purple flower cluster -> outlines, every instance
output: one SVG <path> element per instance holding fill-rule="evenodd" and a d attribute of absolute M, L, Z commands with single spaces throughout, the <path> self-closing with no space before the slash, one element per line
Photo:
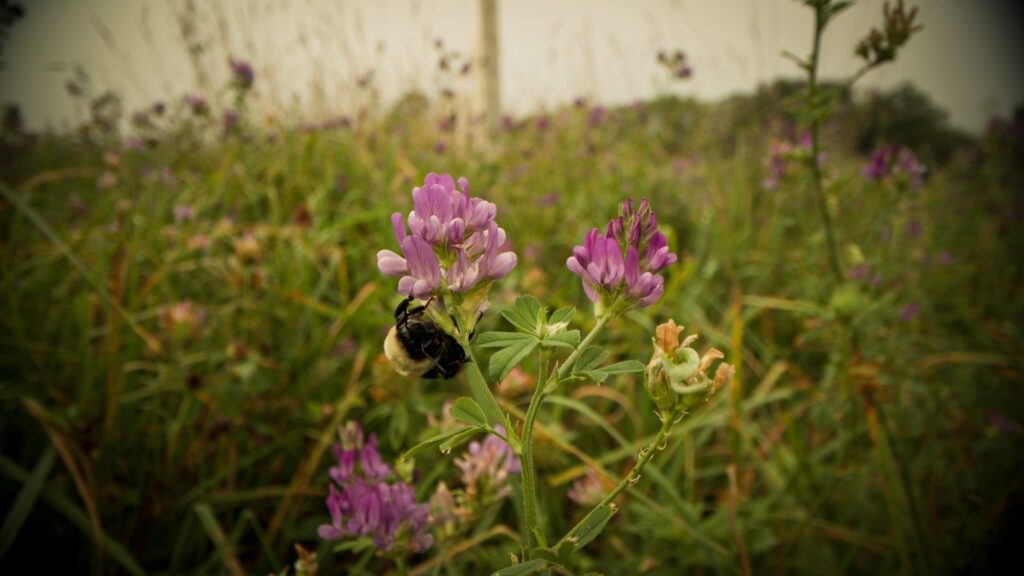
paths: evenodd
<path fill-rule="evenodd" d="M 884 145 L 875 149 L 868 162 L 863 169 L 863 173 L 868 179 L 877 181 L 892 177 L 906 182 L 910 190 L 917 190 L 922 184 L 927 168 L 918 159 L 912 150 L 904 146 Z"/>
<path fill-rule="evenodd" d="M 232 81 L 240 90 L 247 90 L 251 88 L 254 82 L 254 72 L 252 66 L 247 62 L 242 60 L 232 59 L 229 61 L 232 77 Z"/>
<path fill-rule="evenodd" d="M 185 97 L 186 104 L 193 114 L 199 116 L 206 116 L 209 112 L 209 106 L 206 100 L 202 96 L 191 94 Z"/>
<path fill-rule="evenodd" d="M 773 191 L 778 189 L 782 181 L 791 171 L 791 161 L 802 156 L 809 157 L 812 147 L 810 131 L 804 131 L 795 142 L 773 140 L 770 145 L 770 151 L 769 156 L 765 161 L 768 173 L 762 182 L 762 187 L 766 190 Z M 822 164 L 823 156 L 819 154 L 818 163 Z"/>
<path fill-rule="evenodd" d="M 496 436 L 488 435 L 484 442 L 472 441 L 462 457 L 454 462 L 463 472 L 463 482 L 470 494 L 478 494 L 484 487 L 482 483 L 486 482 L 486 488 L 493 490 L 493 498 L 501 498 L 511 493 L 511 488 L 506 484 L 509 474 L 517 474 L 521 472 L 521 464 L 509 445 Z M 494 428 L 499 434 L 505 434 L 504 426 L 499 425 Z"/>
<path fill-rule="evenodd" d="M 351 536 L 372 538 L 376 547 L 386 551 L 399 544 L 407 545 L 414 552 L 421 552 L 430 548 L 434 540 L 430 532 L 430 505 L 417 503 L 414 487 L 402 481 L 387 482 L 393 475 L 391 467 L 384 462 L 378 450 L 376 434 L 371 434 L 368 441 L 364 442 L 363 431 L 357 423 L 349 423 L 341 430 L 342 442 L 334 448 L 339 462 L 328 472 L 337 485 L 332 484 L 326 502 L 332 523 L 319 526 L 318 533 L 324 540 L 335 540 Z"/>
<path fill-rule="evenodd" d="M 387 250 L 380 250 L 377 255 L 378 269 L 388 276 L 401 276 L 398 287 L 400 294 L 426 299 L 437 291 L 445 289 L 465 294 L 479 287 L 486 287 L 491 281 L 506 276 L 517 263 L 516 253 L 508 250 L 505 231 L 496 224 L 497 207 L 492 203 L 470 196 L 466 178 L 458 178 L 458 188 L 450 175 L 427 174 L 423 187 L 415 187 L 412 192 L 414 208 L 405 221 L 397 211 L 392 216 L 392 226 L 403 255 Z"/>
<path fill-rule="evenodd" d="M 583 245 L 574 247 L 573 254 L 567 261 L 567 267 L 582 279 L 584 290 L 590 300 L 598 304 L 606 296 L 612 297 L 622 294 L 628 301 L 637 302 L 642 308 L 651 305 L 663 294 L 665 280 L 658 273 L 677 260 L 676 255 L 669 250 L 667 239 L 658 229 L 655 215 L 645 198 L 636 211 L 630 198 L 620 205 L 620 216 L 610 221 L 604 234 L 594 227 L 586 236 Z"/>

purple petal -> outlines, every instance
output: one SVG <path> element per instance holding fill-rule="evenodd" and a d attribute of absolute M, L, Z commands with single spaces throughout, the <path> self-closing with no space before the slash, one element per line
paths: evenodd
<path fill-rule="evenodd" d="M 664 291 L 664 279 L 660 276 L 655 275 L 652 279 L 653 285 L 647 295 L 642 298 L 639 303 L 641 307 L 645 307 L 651 305 L 660 298 Z"/>
<path fill-rule="evenodd" d="M 440 264 L 430 245 L 420 237 L 410 236 L 403 241 L 402 248 L 413 276 L 423 280 L 435 287 L 439 286 L 440 274 Z"/>
<path fill-rule="evenodd" d="M 624 264 L 624 275 L 627 287 L 631 292 L 636 287 L 640 273 L 640 267 L 638 254 L 636 248 L 632 246 L 628 249 L 628 254 Z"/>
<path fill-rule="evenodd" d="M 589 282 L 584 279 L 583 284 L 583 288 L 586 295 L 592 302 L 597 303 L 600 301 L 600 295 L 593 286 Z"/>
<path fill-rule="evenodd" d="M 399 245 L 402 243 L 407 235 L 404 222 L 401 213 L 396 212 L 391 215 L 391 220 L 396 239 Z"/>
<path fill-rule="evenodd" d="M 405 276 L 400 279 L 398 286 L 398 290 L 400 294 L 407 296 L 413 296 L 413 289 L 417 281 L 416 277 L 410 276 Z"/>
<path fill-rule="evenodd" d="M 319 526 L 318 531 L 319 537 L 324 540 L 336 540 L 342 538 L 343 532 L 338 528 L 334 526 L 325 524 Z"/>
<path fill-rule="evenodd" d="M 606 285 L 613 286 L 622 280 L 625 270 L 622 254 L 617 243 L 610 239 L 606 242 L 606 246 L 608 261 L 608 279 Z"/>
<path fill-rule="evenodd" d="M 490 264 L 488 276 L 493 279 L 500 279 L 509 273 L 517 265 L 517 255 L 510 251 L 499 254 Z"/>
<path fill-rule="evenodd" d="M 377 262 L 378 268 L 383 274 L 391 276 L 399 276 L 407 272 L 408 268 L 406 260 L 391 250 L 380 250 L 377 254 Z"/>

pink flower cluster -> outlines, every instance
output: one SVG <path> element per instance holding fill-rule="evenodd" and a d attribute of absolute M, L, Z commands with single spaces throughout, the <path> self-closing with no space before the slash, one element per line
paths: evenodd
<path fill-rule="evenodd" d="M 594 227 L 586 236 L 583 245 L 574 247 L 572 256 L 567 259 L 567 267 L 581 278 L 584 290 L 590 300 L 596 303 L 601 302 L 603 297 L 613 297 L 621 294 L 628 300 L 645 307 L 655 302 L 664 292 L 664 278 L 658 273 L 677 260 L 676 255 L 669 250 L 667 239 L 658 229 L 656 218 L 645 198 L 636 211 L 630 198 L 620 205 L 620 216 L 610 221 L 604 234 Z"/>
<path fill-rule="evenodd" d="M 425 299 L 442 289 L 466 293 L 507 275 L 517 263 L 516 254 L 508 249 L 505 231 L 496 224 L 497 207 L 492 203 L 469 195 L 469 184 L 465 178 L 458 178 L 458 188 L 450 175 L 427 174 L 423 186 L 412 190 L 414 209 L 404 221 L 400 213 L 393 213 L 391 221 L 402 255 L 390 250 L 380 250 L 377 255 L 378 269 L 388 276 L 401 276 L 397 290 L 404 295 Z"/>
<path fill-rule="evenodd" d="M 342 444 L 335 447 L 338 464 L 330 469 L 330 475 L 337 485 L 331 484 L 326 503 L 332 522 L 319 526 L 318 533 L 322 539 L 329 540 L 363 536 L 371 537 L 377 549 L 388 550 L 397 545 L 406 545 L 416 553 L 429 549 L 434 540 L 430 532 L 430 505 L 417 503 L 415 488 L 404 482 L 387 480 L 393 475 L 391 467 L 385 463 L 378 452 L 376 435 L 371 434 L 368 441 L 364 442 L 363 431 L 357 423 L 350 423 L 342 429 Z"/>
<path fill-rule="evenodd" d="M 890 177 L 905 182 L 909 189 L 913 191 L 919 188 L 923 183 L 927 168 L 918 159 L 915 153 L 905 146 L 885 145 L 877 148 L 873 151 L 868 163 L 863 167 L 863 173 L 868 179 L 876 181 L 883 180 Z"/>

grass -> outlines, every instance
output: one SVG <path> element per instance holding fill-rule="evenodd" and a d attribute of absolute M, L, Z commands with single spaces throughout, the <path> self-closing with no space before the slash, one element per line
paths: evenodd
<path fill-rule="evenodd" d="M 681 566 L 716 573 L 946 572 L 995 567 L 1020 505 L 1022 376 L 1020 228 L 1020 136 L 1010 130 L 957 140 L 956 153 L 928 156 L 929 178 L 920 191 L 902 195 L 860 176 L 865 157 L 852 144 L 876 104 L 847 103 L 824 129 L 825 193 L 845 268 L 869 263 L 870 277 L 835 286 L 808 174 L 796 169 L 776 192 L 761 188 L 768 142 L 785 123 L 771 90 L 715 105 L 667 98 L 611 111 L 595 126 L 584 109 L 557 110 L 543 129 L 532 118 L 501 134 L 491 154 L 456 145 L 414 106 L 345 128 L 316 131 L 278 129 L 274 140 L 252 126 L 227 138 L 187 138 L 169 131 L 152 147 L 103 158 L 116 145 L 99 137 L 57 136 L 8 147 L 3 173 L 0 362 L 0 500 L 6 513 L 0 536 L 4 564 L 98 573 L 268 573 L 295 562 L 294 542 L 318 551 L 322 573 L 392 571 L 394 563 L 359 552 L 334 553 L 316 538 L 328 482 L 326 457 L 338 423 L 356 418 L 381 436 L 384 454 L 393 457 L 425 438 L 444 401 L 466 394 L 465 382 L 410 381 L 395 374 L 381 358 L 381 343 L 399 296 L 374 264 L 377 249 L 395 247 L 387 217 L 410 208 L 409 192 L 430 170 L 467 176 L 474 193 L 494 201 L 521 263 L 496 289 L 495 305 L 530 292 L 552 307 L 575 304 L 581 330 L 593 325 L 589 305 L 563 261 L 587 229 L 607 221 L 625 196 L 649 198 L 681 261 L 666 276 L 666 296 L 651 308 L 620 320 L 602 337 L 618 358 L 646 359 L 653 325 L 671 316 L 725 352 L 738 371 L 731 389 L 675 427 L 669 444 L 620 503 L 624 509 L 574 567 L 581 572 L 675 574 Z M 548 534 L 563 534 L 586 512 L 565 498 L 568 487 L 591 466 L 615 483 L 659 427 L 639 379 L 622 376 L 603 385 L 571 388 L 540 409 L 536 438 L 541 518 Z M 507 503 L 452 541 L 408 562 L 413 573 L 479 573 L 505 564 L 515 545 L 516 507 Z M 422 498 L 438 478 L 457 483 L 452 456 L 433 453 L 417 458 Z M 500 398 L 504 408 L 522 419 L 529 391 Z M 40 546 L 57 547 L 61 554 L 38 557 Z M 108 188 L 96 183 L 104 172 L 117 178 Z M 484 328 L 498 327 L 498 314 L 488 314 Z"/>

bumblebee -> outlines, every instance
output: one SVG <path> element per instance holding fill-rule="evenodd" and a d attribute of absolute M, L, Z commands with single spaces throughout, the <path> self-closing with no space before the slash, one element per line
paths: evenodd
<path fill-rule="evenodd" d="M 384 342 L 384 353 L 396 371 L 405 376 L 420 376 L 431 379 L 440 377 L 446 379 L 454 377 L 468 360 L 462 347 L 455 338 L 445 332 L 435 323 L 424 317 L 426 306 L 410 307 L 414 299 L 410 296 L 396 307 L 395 314 L 396 323 L 389 331 Z"/>

